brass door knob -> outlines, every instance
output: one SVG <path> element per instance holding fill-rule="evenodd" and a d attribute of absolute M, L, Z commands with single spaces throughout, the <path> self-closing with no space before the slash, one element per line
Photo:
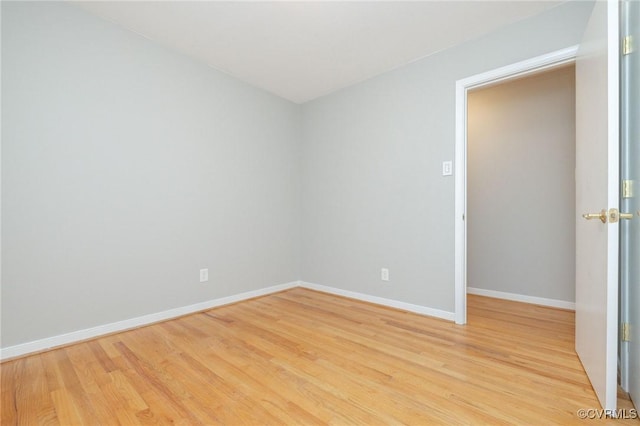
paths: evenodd
<path fill-rule="evenodd" d="M 599 219 L 603 222 L 601 223 L 606 223 L 607 221 L 608 213 L 606 209 L 602 209 L 600 213 L 586 213 L 581 216 L 587 220 Z"/>

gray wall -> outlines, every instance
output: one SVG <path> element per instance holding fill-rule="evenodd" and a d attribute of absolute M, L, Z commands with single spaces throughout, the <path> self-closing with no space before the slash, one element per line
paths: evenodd
<path fill-rule="evenodd" d="M 8 346 L 299 279 L 449 311 L 453 311 L 453 177 L 441 177 L 441 161 L 454 158 L 454 87 L 456 79 L 578 43 L 592 3 L 569 3 L 485 37 L 439 53 L 301 107 L 272 96 L 64 3 L 2 3 L 2 347 Z M 198 283 L 198 268 L 210 268 L 210 283 Z M 382 285 L 379 268 L 390 267 L 391 281 Z"/>
<path fill-rule="evenodd" d="M 468 97 L 468 174 L 467 207 L 468 246 L 467 283 L 470 287 L 574 302 L 575 295 L 575 68 L 571 66 L 472 92 Z"/>
<path fill-rule="evenodd" d="M 303 106 L 303 143 L 302 176 L 303 191 L 302 240 L 302 280 L 452 312 L 454 308 L 454 178 L 441 176 L 441 161 L 454 158 L 455 81 L 461 78 L 579 43 L 593 2 L 569 2 L 538 16 L 426 58 Z M 387 284 L 380 280 L 380 267 L 390 267 L 390 280 Z"/>
<path fill-rule="evenodd" d="M 2 2 L 2 265 L 2 347 L 287 282 L 299 279 L 300 225 L 299 165 L 300 107 L 245 84 L 64 3 Z M 210 282 L 199 284 L 198 269 L 209 267 Z"/>

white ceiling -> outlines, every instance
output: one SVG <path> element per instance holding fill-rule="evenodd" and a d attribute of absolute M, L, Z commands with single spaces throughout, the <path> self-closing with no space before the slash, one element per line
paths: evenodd
<path fill-rule="evenodd" d="M 184 53 L 244 81 L 297 103 L 302 103 L 327 94 L 512 23 L 534 15 L 558 5 L 562 1 L 372 1 L 338 2 L 332 1 L 266 2 L 176 1 L 93 1 L 76 3 L 84 9 L 156 41 L 161 44 Z"/>

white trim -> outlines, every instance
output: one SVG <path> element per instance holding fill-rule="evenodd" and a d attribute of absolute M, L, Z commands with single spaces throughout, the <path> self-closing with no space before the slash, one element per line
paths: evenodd
<path fill-rule="evenodd" d="M 4 360 L 65 345 L 113 333 L 120 332 L 201 311 L 262 296 L 296 287 L 300 284 L 295 281 L 288 283 L 264 288 L 181 307 L 94 327 L 37 340 L 0 349 L 0 360 Z"/>
<path fill-rule="evenodd" d="M 514 301 L 551 307 L 571 310 L 575 310 L 575 302 L 531 296 L 491 290 L 471 287 L 467 287 L 467 293 L 477 295 L 501 299 Z"/>
<path fill-rule="evenodd" d="M 300 287 L 346 297 L 371 303 L 385 306 L 403 310 L 424 315 L 452 321 L 454 320 L 454 313 L 437 309 L 427 307 L 394 300 L 336 288 L 323 285 L 305 282 L 300 281 Z"/>
<path fill-rule="evenodd" d="M 467 320 L 466 279 L 467 266 L 466 251 L 467 242 L 466 209 L 467 200 L 466 185 L 467 153 L 466 145 L 467 109 L 467 87 L 459 80 L 456 84 L 456 130 L 454 175 L 455 173 L 455 235 L 454 239 L 455 261 L 454 281 L 455 285 L 455 323 L 461 325 L 466 324 Z"/>
<path fill-rule="evenodd" d="M 466 272 L 467 266 L 466 261 L 467 239 L 466 222 L 463 218 L 466 214 L 466 179 L 467 157 L 467 94 L 468 90 L 485 86 L 549 69 L 568 63 L 574 62 L 578 49 L 577 45 L 543 55 L 462 79 L 456 82 L 456 108 L 455 171 L 455 274 L 455 323 L 460 324 L 466 324 Z"/>

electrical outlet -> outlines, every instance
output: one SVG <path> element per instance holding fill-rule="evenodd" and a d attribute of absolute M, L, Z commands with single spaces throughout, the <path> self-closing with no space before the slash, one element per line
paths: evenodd
<path fill-rule="evenodd" d="M 207 282 L 209 278 L 208 277 L 208 269 L 200 269 L 200 282 Z"/>
<path fill-rule="evenodd" d="M 387 268 L 382 268 L 381 271 L 381 280 L 384 281 L 389 281 L 389 269 Z"/>

